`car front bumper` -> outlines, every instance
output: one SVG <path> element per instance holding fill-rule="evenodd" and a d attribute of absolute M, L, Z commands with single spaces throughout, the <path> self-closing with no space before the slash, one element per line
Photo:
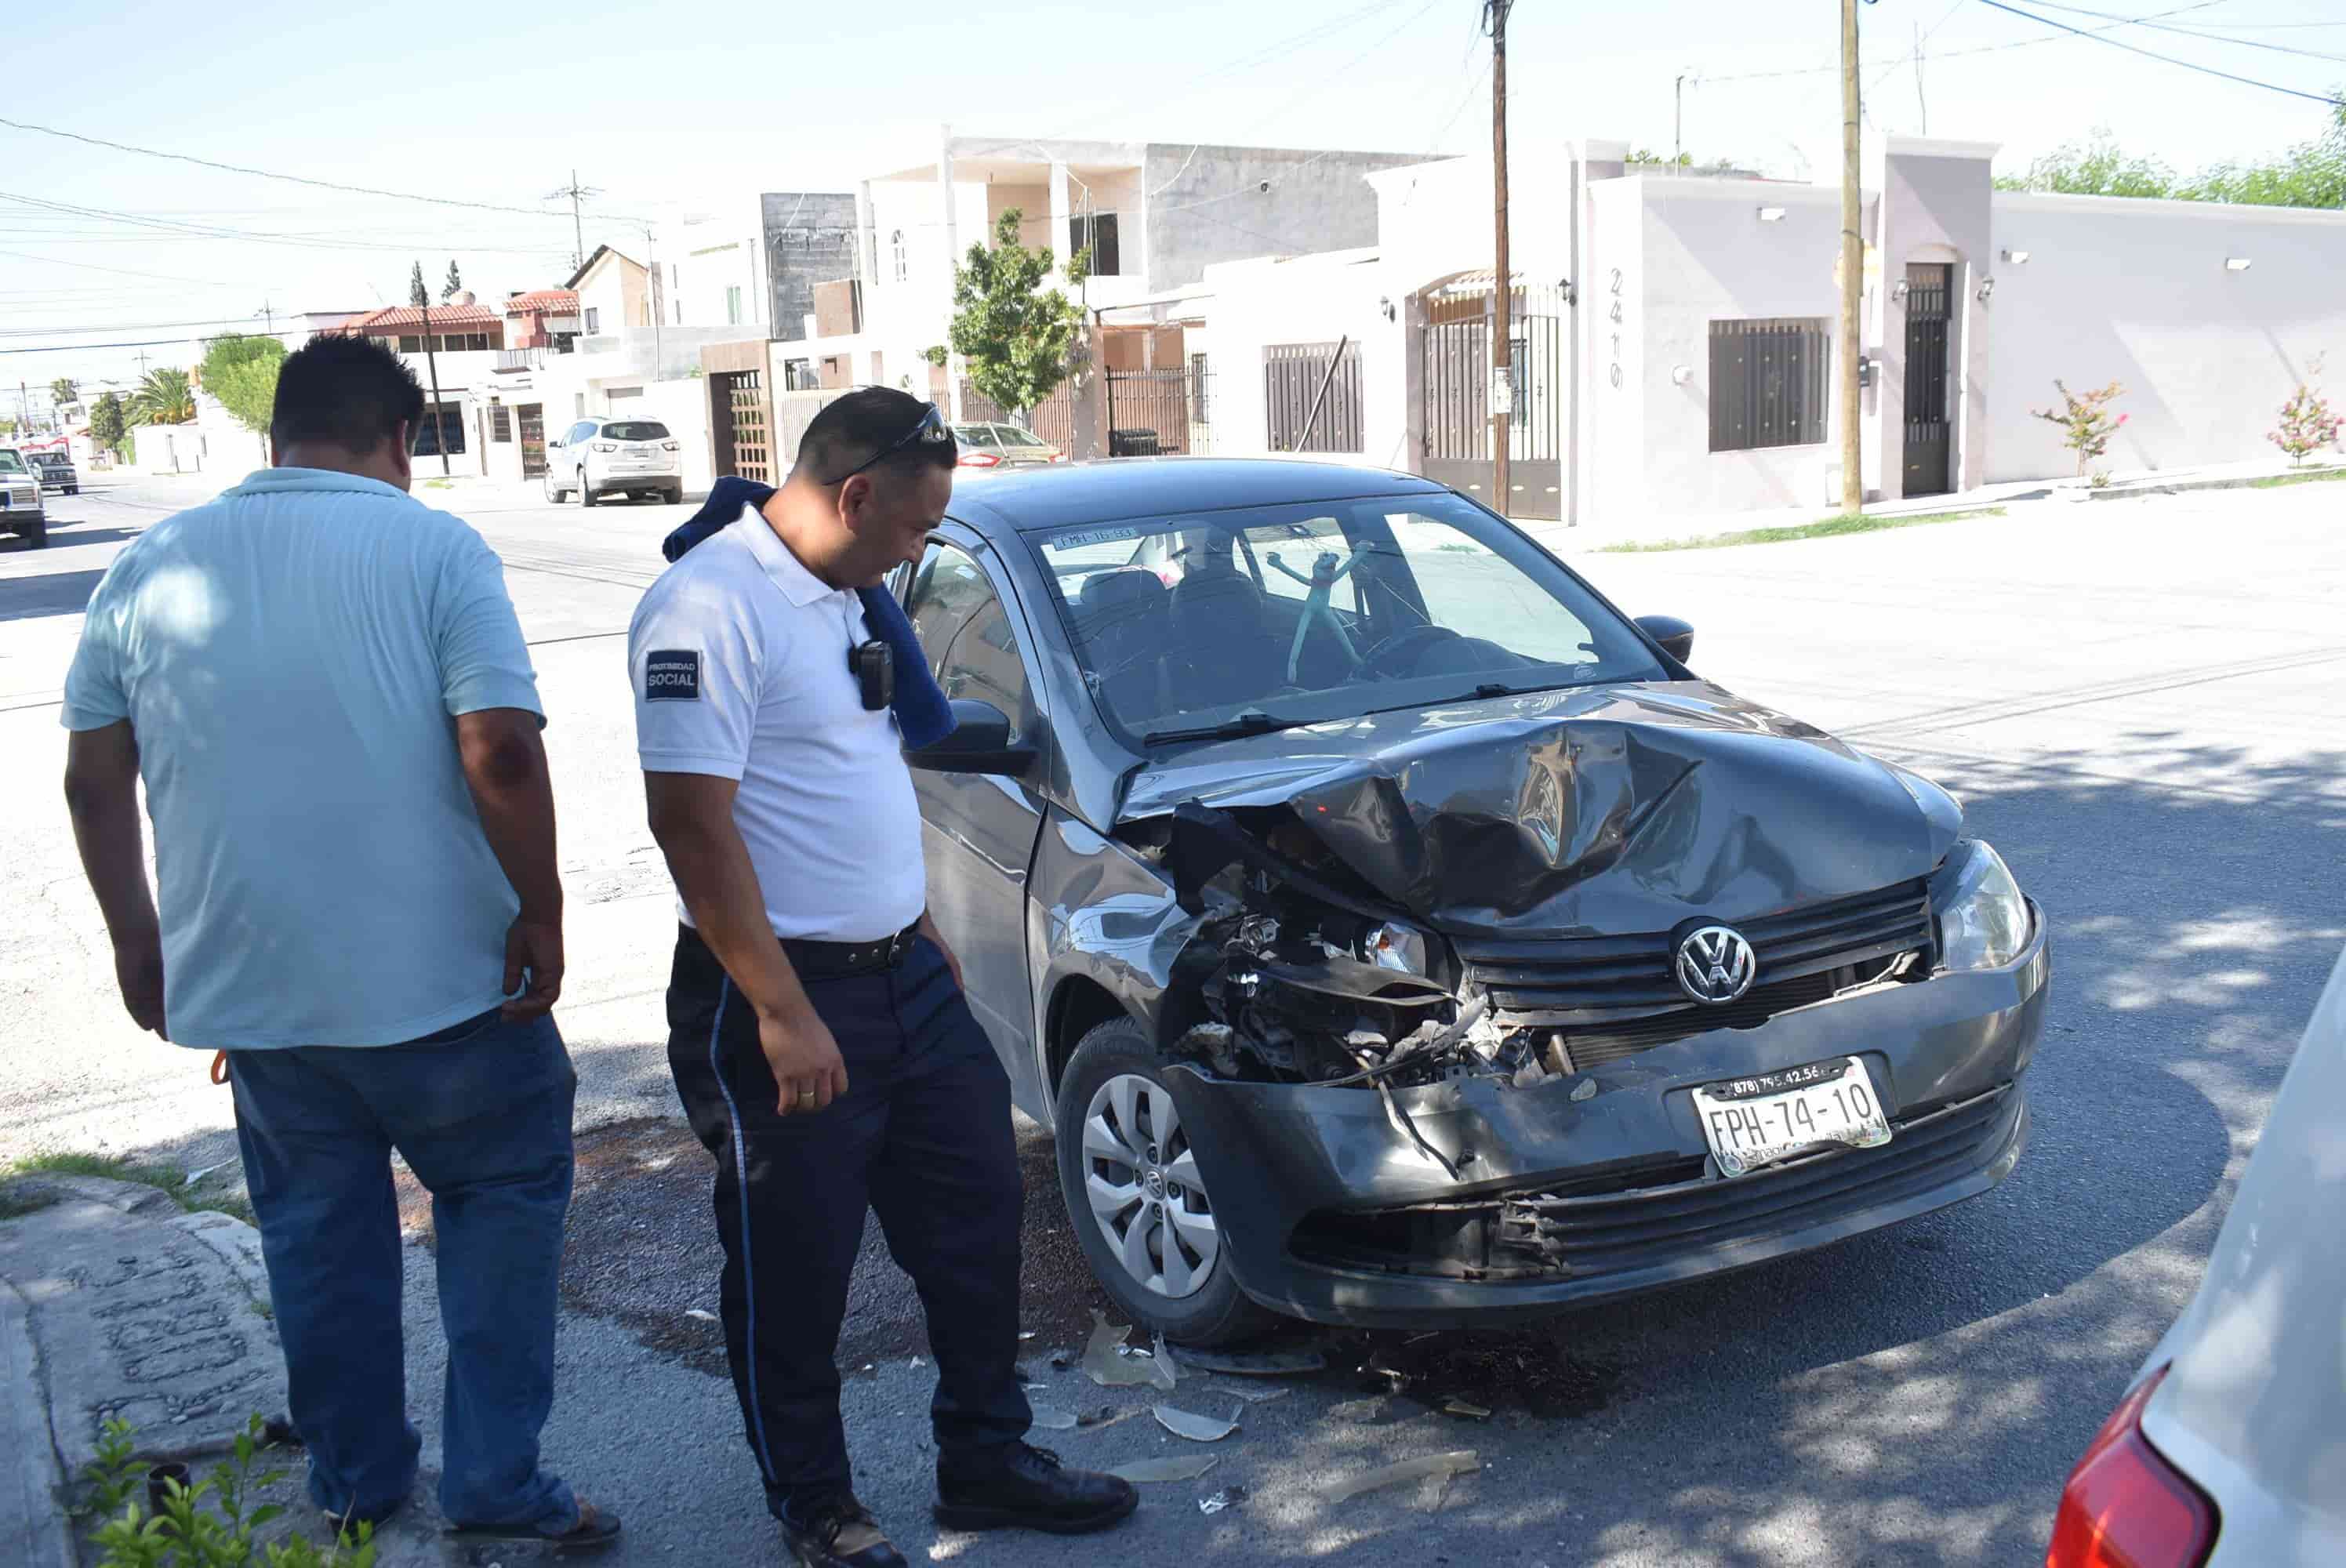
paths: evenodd
<path fill-rule="evenodd" d="M 1176 1064 L 1168 1081 L 1213 1200 L 1226 1258 L 1249 1297 L 1283 1314 L 1331 1324 L 1423 1328 L 1529 1318 L 1699 1278 L 1835 1242 L 1971 1197 L 1998 1184 L 2016 1165 L 2030 1125 L 2022 1080 L 2040 1033 L 2051 965 L 2045 924 L 2035 908 L 2031 946 L 2010 966 L 1891 985 L 1780 1015 L 1755 1029 L 1711 1031 L 1525 1089 L 1476 1074 L 1394 1094 L 1420 1135 L 1459 1167 L 1456 1181 L 1413 1145 L 1372 1090 L 1234 1081 Z M 1698 1086 L 1847 1055 L 1863 1059 L 1893 1126 L 1892 1142 L 1874 1149 L 1832 1149 L 1729 1180 L 1710 1165 L 1690 1094 Z M 1515 1249 L 1486 1267 L 1460 1266 L 1459 1227 L 1480 1224 L 1547 1237 L 1535 1268 Z M 1448 1237 L 1441 1249 L 1382 1255 L 1329 1238 L 1362 1236 Z"/>

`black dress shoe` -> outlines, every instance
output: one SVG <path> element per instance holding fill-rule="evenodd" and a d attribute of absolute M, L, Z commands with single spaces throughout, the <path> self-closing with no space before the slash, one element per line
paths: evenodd
<path fill-rule="evenodd" d="M 933 1512 L 939 1522 L 952 1529 L 972 1531 L 1022 1527 L 1058 1534 L 1078 1534 L 1104 1529 L 1128 1516 L 1137 1506 L 1138 1495 L 1133 1484 L 1107 1473 L 1065 1469 L 1056 1453 L 1020 1443 L 975 1454 L 941 1456 L 938 1473 L 939 1497 Z"/>
<path fill-rule="evenodd" d="M 787 1510 L 782 1524 L 784 1539 L 796 1562 L 805 1568 L 909 1568 L 906 1561 L 880 1531 L 872 1515 L 850 1494 L 841 1494 L 811 1506 L 802 1517 L 793 1517 L 795 1510 Z"/>

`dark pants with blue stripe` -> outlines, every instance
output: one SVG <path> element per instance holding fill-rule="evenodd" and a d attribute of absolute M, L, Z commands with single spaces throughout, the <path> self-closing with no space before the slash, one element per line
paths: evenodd
<path fill-rule="evenodd" d="M 775 1516 L 784 1519 L 851 1485 L 834 1353 L 867 1210 L 877 1211 L 891 1254 L 917 1287 L 939 1375 L 931 1417 L 940 1456 L 1005 1445 L 1023 1438 L 1032 1419 L 1016 1368 L 1022 1196 L 1005 1074 L 936 948 L 922 939 L 896 968 L 805 985 L 838 1044 L 851 1082 L 848 1094 L 820 1113 L 777 1115 L 778 1085 L 760 1050 L 753 1011 L 696 932 L 680 928 L 668 997 L 670 1068 L 696 1134 L 716 1157 L 715 1214 L 726 1256 L 719 1309 L 748 1438 Z"/>

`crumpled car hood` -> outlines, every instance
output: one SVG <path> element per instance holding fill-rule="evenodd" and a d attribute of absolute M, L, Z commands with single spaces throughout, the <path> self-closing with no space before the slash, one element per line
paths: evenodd
<path fill-rule="evenodd" d="M 1218 809 L 1288 806 L 1325 847 L 1384 898 L 1445 932 L 1565 936 L 1666 930 L 1692 915 L 1731 921 L 1887 887 L 1929 873 L 1961 833 L 1961 808 L 1933 784 L 1860 753 L 1821 731 L 1699 681 L 1587 687 L 1414 709 L 1203 745 L 1141 768 L 1128 783 L 1121 818 L 1160 816 L 1186 799 Z"/>

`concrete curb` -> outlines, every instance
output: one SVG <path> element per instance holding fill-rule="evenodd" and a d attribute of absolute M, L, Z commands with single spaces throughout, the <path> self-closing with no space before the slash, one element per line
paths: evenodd
<path fill-rule="evenodd" d="M 87 1176 L 34 1172 L 14 1178 L 13 1185 L 20 1188 L 97 1204 L 126 1216 L 159 1220 L 180 1214 L 179 1205 L 168 1193 L 149 1185 Z"/>
<path fill-rule="evenodd" d="M 65 1480 L 48 1417 L 48 1407 L 30 1331 L 30 1304 L 8 1281 L 0 1278 L 0 1447 L 9 1455 L 0 1471 L 0 1556 L 30 1568 L 76 1568 L 76 1555 L 66 1524 Z"/>
<path fill-rule="evenodd" d="M 2211 491 L 2261 487 L 2277 488 L 2273 480 L 2303 479 L 2321 474 L 2346 472 L 2337 464 L 2318 464 L 2273 473 L 2244 474 L 2113 485 L 2098 490 L 2087 490 L 2086 494 L 2093 501 L 2103 502 L 2152 495 L 2168 495 L 2195 491 Z"/>

